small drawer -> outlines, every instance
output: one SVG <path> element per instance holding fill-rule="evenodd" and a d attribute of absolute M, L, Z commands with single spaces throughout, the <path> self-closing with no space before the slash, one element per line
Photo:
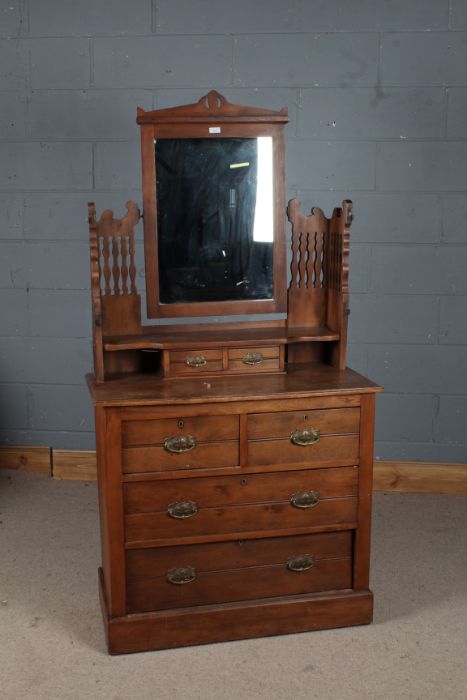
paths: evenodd
<path fill-rule="evenodd" d="M 339 408 L 335 409 L 252 414 L 248 416 L 248 465 L 284 464 L 332 466 L 343 466 L 359 463 L 359 438 L 360 408 Z"/>
<path fill-rule="evenodd" d="M 359 432 L 360 416 L 360 410 L 357 406 L 349 408 L 343 408 L 319 410 L 314 409 L 308 410 L 283 412 L 250 414 L 248 418 L 248 439 L 282 438 L 289 437 L 293 430 L 311 428 L 319 430 L 321 435 L 337 435 Z"/>
<path fill-rule="evenodd" d="M 223 534 L 287 529 L 292 528 L 327 527 L 345 524 L 350 526 L 356 521 L 358 471 L 356 467 L 347 468 L 261 474 L 247 474 L 240 476 L 193 478 L 151 482 L 132 482 L 124 484 L 124 494 L 126 537 L 128 543 L 143 541 L 196 537 Z"/>
<path fill-rule="evenodd" d="M 228 370 L 232 372 L 240 372 L 244 373 L 251 372 L 265 372 L 280 369 L 280 357 L 279 346 L 269 346 L 271 347 L 245 348 L 232 348 L 228 350 Z"/>
<path fill-rule="evenodd" d="M 170 376 L 182 376 L 221 372 L 223 371 L 223 354 L 222 349 L 198 349 L 178 351 L 170 351 Z"/>
<path fill-rule="evenodd" d="M 219 467 L 237 466 L 239 461 L 239 416 L 206 416 L 186 417 L 180 416 L 179 418 L 125 421 L 122 426 L 122 461 L 124 473 L 155 472 L 208 467 Z"/>
<path fill-rule="evenodd" d="M 288 595 L 296 595 L 321 591 L 352 588 L 352 531 L 295 536 L 169 547 L 154 549 L 130 550 L 126 551 L 127 593 L 127 610 L 131 613 L 199 605 L 203 605 Z"/>

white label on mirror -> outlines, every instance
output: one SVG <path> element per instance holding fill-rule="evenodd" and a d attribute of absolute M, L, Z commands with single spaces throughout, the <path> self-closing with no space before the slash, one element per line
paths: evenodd
<path fill-rule="evenodd" d="M 209 127 L 209 132 L 210 134 L 214 134 L 221 133 L 221 127 L 217 126 L 215 127 Z"/>

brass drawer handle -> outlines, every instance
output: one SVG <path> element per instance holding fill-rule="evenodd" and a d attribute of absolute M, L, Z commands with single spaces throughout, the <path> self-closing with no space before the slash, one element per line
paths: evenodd
<path fill-rule="evenodd" d="M 205 356 L 203 355 L 197 355 L 195 356 L 190 356 L 186 358 L 186 365 L 190 367 L 199 367 L 203 366 L 207 364 L 207 360 Z"/>
<path fill-rule="evenodd" d="M 305 446 L 312 445 L 317 442 L 320 438 L 320 433 L 319 429 L 313 428 L 306 429 L 298 429 L 294 430 L 291 434 L 290 441 L 294 444 L 300 446 Z"/>
<path fill-rule="evenodd" d="M 297 555 L 289 557 L 286 563 L 286 567 L 291 571 L 296 572 L 301 572 L 306 571 L 310 569 L 314 566 L 314 560 L 312 556 L 308 554 L 302 555 Z"/>
<path fill-rule="evenodd" d="M 320 496 L 319 492 L 315 491 L 307 491 L 301 492 L 294 493 L 291 497 L 290 501 L 291 505 L 297 508 L 305 509 L 314 507 L 318 504 L 320 500 Z"/>
<path fill-rule="evenodd" d="M 191 567 L 181 567 L 179 568 L 170 569 L 167 573 L 167 581 L 172 584 L 179 585 L 187 584 L 193 582 L 196 578 L 196 570 Z"/>
<path fill-rule="evenodd" d="M 190 435 L 181 436 L 177 435 L 176 436 L 172 436 L 166 439 L 164 443 L 164 446 L 166 450 L 172 453 L 184 453 L 189 451 L 195 448 L 197 444 L 195 438 Z"/>
<path fill-rule="evenodd" d="M 259 352 L 250 352 L 243 356 L 242 361 L 244 364 L 249 365 L 255 365 L 260 364 L 263 362 L 264 358 L 263 354 Z"/>
<path fill-rule="evenodd" d="M 184 519 L 189 518 L 197 514 L 198 508 L 196 502 L 192 501 L 184 501 L 182 502 L 175 502 L 168 505 L 167 510 L 168 515 L 173 518 L 178 519 Z"/>

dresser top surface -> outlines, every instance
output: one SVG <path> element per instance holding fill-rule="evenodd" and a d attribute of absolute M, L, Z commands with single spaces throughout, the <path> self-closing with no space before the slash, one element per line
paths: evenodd
<path fill-rule="evenodd" d="M 87 381 L 94 403 L 109 406 L 120 406 L 170 404 L 188 404 L 266 399 L 278 399 L 307 397 L 311 394 L 316 395 L 376 393 L 383 390 L 377 384 L 350 369 L 338 370 L 330 366 L 317 363 L 313 364 L 289 366 L 287 374 L 273 374 L 241 376 L 202 376 L 194 378 L 165 380 L 148 374 L 141 374 L 114 379 L 99 383 L 92 374 L 87 375 Z"/>

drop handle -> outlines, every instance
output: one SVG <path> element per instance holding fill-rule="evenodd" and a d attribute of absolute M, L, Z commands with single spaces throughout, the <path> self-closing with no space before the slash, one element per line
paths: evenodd
<path fill-rule="evenodd" d="M 308 428 L 306 429 L 297 429 L 292 431 L 290 438 L 291 443 L 298 446 L 307 446 L 312 445 L 319 441 L 320 437 L 320 433 L 319 429 L 315 428 Z"/>
<path fill-rule="evenodd" d="M 306 571 L 310 569 L 314 566 L 314 560 L 312 556 L 308 554 L 302 555 L 296 555 L 289 557 L 286 563 L 286 568 L 293 572 L 302 572 Z"/>
<path fill-rule="evenodd" d="M 320 500 L 320 496 L 319 492 L 315 491 L 305 491 L 303 492 L 298 492 L 291 495 L 290 501 L 291 505 L 296 508 L 305 509 L 311 508 L 317 505 Z"/>
<path fill-rule="evenodd" d="M 164 443 L 164 447 L 168 452 L 175 453 L 184 453 L 189 451 L 195 448 L 197 444 L 195 438 L 190 435 L 175 435 L 177 436 L 172 436 L 166 439 Z"/>
<path fill-rule="evenodd" d="M 246 354 L 242 357 L 242 362 L 247 365 L 257 365 L 262 363 L 264 359 L 264 357 L 262 353 L 258 352 L 250 352 Z"/>
<path fill-rule="evenodd" d="M 205 356 L 203 355 L 198 355 L 196 356 L 191 356 L 187 357 L 185 362 L 188 367 L 199 367 L 204 366 L 207 364 L 207 360 Z"/>
<path fill-rule="evenodd" d="M 174 502 L 168 505 L 167 512 L 169 516 L 175 519 L 186 519 L 192 517 L 198 513 L 198 506 L 196 502 L 192 501 L 184 501 L 180 502 Z"/>
<path fill-rule="evenodd" d="M 180 567 L 178 568 L 170 569 L 167 573 L 166 577 L 168 582 L 172 584 L 178 585 L 182 585 L 190 583 L 196 580 L 196 570 L 192 567 Z"/>

